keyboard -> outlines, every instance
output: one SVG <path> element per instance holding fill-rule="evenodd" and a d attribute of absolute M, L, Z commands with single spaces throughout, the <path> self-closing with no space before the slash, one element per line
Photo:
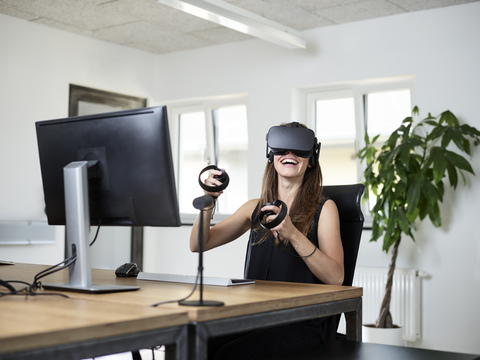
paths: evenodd
<path fill-rule="evenodd" d="M 185 283 L 194 284 L 197 277 L 193 275 L 180 275 L 176 274 L 154 273 L 140 272 L 137 276 L 137 280 L 142 280 L 159 281 L 181 283 Z M 232 286 L 239 285 L 252 284 L 256 281 L 249 279 L 227 278 L 220 277 L 216 277 L 204 276 L 203 279 L 203 285 L 226 286 Z"/>

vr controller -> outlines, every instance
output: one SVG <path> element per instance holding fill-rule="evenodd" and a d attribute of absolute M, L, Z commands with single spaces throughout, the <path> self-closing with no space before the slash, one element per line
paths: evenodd
<path fill-rule="evenodd" d="M 227 173 L 222 169 L 219 168 L 215 165 L 210 165 L 201 170 L 200 175 L 199 173 L 198 180 L 199 184 L 205 191 L 210 192 L 219 192 L 223 190 L 228 186 L 229 182 L 229 177 Z M 217 186 L 212 186 L 206 185 L 201 179 L 201 175 L 205 172 L 210 170 L 217 170 L 222 172 L 222 174 L 220 175 L 214 175 L 214 178 L 219 180 L 222 184 Z"/>
<path fill-rule="evenodd" d="M 290 151 L 300 157 L 306 158 L 310 158 L 310 164 L 313 168 L 317 164 L 321 145 L 321 143 L 316 140 L 315 134 L 311 129 L 300 127 L 298 122 L 293 122 L 291 127 L 283 126 L 277 126 L 271 127 L 266 135 L 267 146 L 266 147 L 266 156 L 270 162 L 273 162 L 274 156 L 277 155 L 283 155 Z"/>
<path fill-rule="evenodd" d="M 280 208 L 280 211 L 276 217 L 272 221 L 265 223 L 267 222 L 262 222 L 263 218 L 271 215 L 275 215 L 275 211 L 261 211 L 258 216 L 258 221 L 263 228 L 266 229 L 271 229 L 275 227 L 281 223 L 285 218 L 287 214 L 288 209 L 286 204 L 283 201 L 279 200 L 274 200 L 273 203 L 267 203 L 262 206 L 262 207 L 271 205 L 276 206 Z"/>

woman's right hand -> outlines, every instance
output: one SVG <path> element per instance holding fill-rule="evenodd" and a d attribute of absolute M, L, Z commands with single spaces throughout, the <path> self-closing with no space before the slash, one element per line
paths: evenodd
<path fill-rule="evenodd" d="M 219 170 L 210 170 L 208 177 L 205 179 L 204 183 L 208 186 L 218 186 L 222 185 L 222 182 L 218 180 L 220 179 L 215 178 L 215 176 L 221 176 L 222 172 Z M 205 191 L 204 189 L 204 193 L 213 197 L 216 198 L 223 194 L 223 190 L 218 192 L 213 192 Z"/>

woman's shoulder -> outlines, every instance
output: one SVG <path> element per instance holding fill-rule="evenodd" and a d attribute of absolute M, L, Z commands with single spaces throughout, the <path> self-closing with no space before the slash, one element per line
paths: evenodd
<path fill-rule="evenodd" d="M 335 203 L 332 199 L 328 198 L 322 198 L 318 204 L 315 214 L 315 218 L 318 223 L 320 217 L 321 218 L 325 218 L 329 216 L 333 213 L 333 214 L 338 216 L 338 211 L 337 207 Z"/>
<path fill-rule="evenodd" d="M 337 209 L 336 203 L 332 199 L 328 198 L 326 198 L 323 202 L 323 207 L 332 210 Z"/>
<path fill-rule="evenodd" d="M 328 219 L 329 222 L 332 218 L 338 218 L 339 215 L 337 206 L 335 202 L 331 199 L 325 199 L 322 206 L 320 215 L 320 219 Z"/>

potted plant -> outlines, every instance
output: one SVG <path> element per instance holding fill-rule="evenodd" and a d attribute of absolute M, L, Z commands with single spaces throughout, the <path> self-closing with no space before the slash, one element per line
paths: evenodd
<path fill-rule="evenodd" d="M 435 227 L 440 227 L 442 223 L 440 208 L 446 185 L 450 185 L 455 191 L 457 187 L 459 175 L 466 181 L 465 172 L 474 174 L 471 164 L 462 154 L 471 155 L 471 141 L 476 147 L 480 141 L 480 131 L 468 125 L 461 125 L 455 115 L 448 110 L 435 117 L 429 114 L 425 119 L 413 120 L 420 115 L 418 108 L 414 107 L 412 116 L 405 118 L 399 127 L 393 131 L 381 148 L 374 146 L 380 135 L 371 138 L 366 133 L 365 138 L 365 146 L 358 152 L 357 157 L 366 162 L 367 167 L 364 172 L 366 190 L 365 195 L 366 200 L 372 193 L 377 199 L 371 211 L 373 219 L 371 241 L 376 241 L 383 236 L 383 249 L 387 254 L 391 249 L 391 261 L 389 267 L 384 296 L 375 328 L 394 328 L 390 311 L 390 305 L 393 277 L 400 243 L 403 235 L 415 241 L 415 223 L 428 217 Z M 453 144 L 458 149 L 454 153 Z"/>

